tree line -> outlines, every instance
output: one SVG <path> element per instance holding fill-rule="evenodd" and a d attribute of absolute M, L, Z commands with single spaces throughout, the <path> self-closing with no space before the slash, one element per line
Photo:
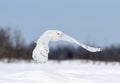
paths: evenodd
<path fill-rule="evenodd" d="M 0 31 L 0 60 L 7 59 L 7 62 L 11 62 L 17 59 L 18 60 L 22 60 L 31 61 L 32 59 L 32 52 L 35 46 L 35 43 L 33 42 L 31 42 L 28 46 L 25 42 L 25 40 L 20 31 L 21 30 L 11 30 L 11 28 L 2 28 L 1 26 Z M 59 45 L 59 44 L 54 48 L 55 47 L 50 47 L 49 59 L 60 60 L 65 60 L 70 59 L 68 60 L 78 59 L 82 59 L 91 60 L 98 61 L 96 60 L 103 61 L 107 61 L 105 62 L 112 61 L 120 61 L 120 46 L 118 46 L 120 45 L 116 46 L 112 45 L 114 46 L 105 47 L 101 52 L 97 52 L 95 53 L 89 52 L 82 48 L 77 46 L 69 45 L 71 44 L 63 45 Z"/>

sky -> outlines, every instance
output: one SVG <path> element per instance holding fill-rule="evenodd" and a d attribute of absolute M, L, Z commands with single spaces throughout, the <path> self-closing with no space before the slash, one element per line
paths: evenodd
<path fill-rule="evenodd" d="M 52 29 L 60 30 L 69 35 L 73 37 L 79 41 L 83 43 L 87 43 L 94 44 L 101 47 L 103 46 L 118 45 L 120 44 L 120 37 L 119 39 L 120 31 L 120 0 L 0 0 L 0 26 L 5 28 L 10 27 L 14 29 L 18 29 L 22 31 L 23 35 L 28 43 L 29 43 L 35 40 L 41 35 L 44 31 Z"/>

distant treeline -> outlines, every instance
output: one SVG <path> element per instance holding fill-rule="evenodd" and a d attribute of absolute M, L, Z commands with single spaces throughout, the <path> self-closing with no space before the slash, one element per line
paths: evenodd
<path fill-rule="evenodd" d="M 23 37 L 21 32 L 19 31 L 21 30 L 14 30 L 14 31 L 9 28 L 6 29 L 1 27 L 0 30 L 0 58 L 1 60 L 6 59 L 7 59 L 8 62 L 11 62 L 17 59 L 20 60 L 24 60 L 28 61 L 32 60 L 32 51 L 35 46 L 35 43 L 31 42 L 32 43 L 28 45 L 25 43 L 25 39 Z M 97 60 L 104 61 L 108 62 L 106 61 L 120 61 L 120 46 L 112 46 L 104 48 L 103 51 L 95 53 L 93 53 L 89 52 L 84 49 L 80 47 L 76 47 L 71 45 L 62 45 L 64 46 L 59 45 L 55 47 L 58 47 L 56 48 L 52 48 L 52 47 L 50 48 L 49 59 L 59 60 L 76 59 L 81 59 L 92 60 L 96 61 Z"/>

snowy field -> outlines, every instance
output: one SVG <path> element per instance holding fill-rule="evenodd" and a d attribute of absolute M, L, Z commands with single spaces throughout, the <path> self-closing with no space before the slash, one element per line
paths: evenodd
<path fill-rule="evenodd" d="M 113 64 L 115 63 L 110 63 L 107 65 L 104 63 L 98 62 L 95 64 L 91 63 L 93 62 L 85 63 L 81 61 L 66 61 L 59 63 L 54 61 L 50 61 L 45 64 L 26 63 L 22 62 L 16 63 L 8 63 L 10 64 L 0 62 L 0 83 L 120 83 L 120 67 L 119 63 Z"/>

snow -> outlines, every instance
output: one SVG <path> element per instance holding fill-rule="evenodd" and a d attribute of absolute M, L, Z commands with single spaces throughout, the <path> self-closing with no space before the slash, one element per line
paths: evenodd
<path fill-rule="evenodd" d="M 119 63 L 110 63 L 106 65 L 105 63 L 98 62 L 95 64 L 94 64 L 91 62 L 87 63 L 80 61 L 67 61 L 59 62 L 53 61 L 49 61 L 45 64 L 37 64 L 32 62 L 28 63 L 23 62 L 17 63 L 8 63 L 10 64 L 0 62 L 0 83 L 114 83 L 119 83 L 120 81 L 120 67 Z"/>

